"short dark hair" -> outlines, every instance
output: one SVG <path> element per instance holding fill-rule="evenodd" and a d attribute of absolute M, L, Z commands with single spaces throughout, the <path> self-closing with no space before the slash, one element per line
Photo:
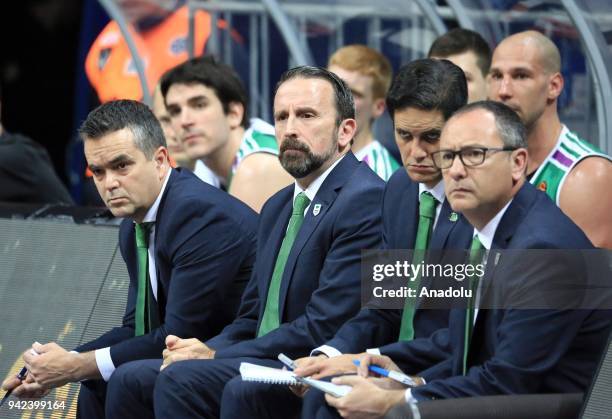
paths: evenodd
<path fill-rule="evenodd" d="M 166 147 L 166 143 L 163 131 L 156 117 L 148 107 L 142 103 L 131 100 L 116 100 L 102 104 L 88 114 L 86 119 L 79 128 L 78 132 L 83 141 L 99 139 L 104 136 L 123 129 L 127 128 L 133 133 L 135 146 L 144 153 L 148 160 L 152 159 L 155 151 L 161 146 Z"/>
<path fill-rule="evenodd" d="M 394 79 L 386 98 L 387 109 L 392 119 L 396 110 L 412 107 L 427 111 L 439 110 L 446 121 L 456 110 L 467 104 L 467 83 L 463 71 L 457 66 L 447 60 L 429 59 L 418 59 L 402 67 Z"/>
<path fill-rule="evenodd" d="M 477 60 L 477 64 L 483 76 L 487 76 L 491 65 L 492 56 L 492 52 L 489 45 L 480 34 L 471 30 L 460 28 L 455 28 L 437 38 L 431 46 L 427 56 L 434 57 L 444 58 L 452 55 L 461 54 L 469 51 L 475 53 Z"/>
<path fill-rule="evenodd" d="M 459 110 L 452 116 L 455 117 L 475 110 L 482 109 L 489 112 L 494 116 L 497 130 L 504 146 L 516 148 L 527 148 L 527 136 L 525 126 L 516 112 L 503 103 L 489 100 L 470 103 Z"/>
<path fill-rule="evenodd" d="M 275 88 L 275 95 L 281 85 L 287 81 L 296 78 L 312 79 L 314 78 L 328 81 L 334 88 L 337 115 L 336 124 L 339 126 L 342 121 L 346 119 L 355 119 L 355 108 L 353 96 L 350 89 L 346 83 L 335 74 L 322 67 L 306 66 L 299 66 L 286 71 L 282 75 Z"/>
<path fill-rule="evenodd" d="M 230 103 L 240 103 L 244 109 L 244 114 L 241 123 L 242 127 L 247 127 L 249 118 L 248 111 L 248 99 L 246 91 L 240 78 L 232 68 L 224 63 L 219 61 L 212 55 L 193 58 L 167 71 L 162 77 L 160 82 L 161 92 L 165 100 L 168 91 L 173 84 L 201 84 L 213 90 L 220 101 L 224 111 L 227 115 Z"/>

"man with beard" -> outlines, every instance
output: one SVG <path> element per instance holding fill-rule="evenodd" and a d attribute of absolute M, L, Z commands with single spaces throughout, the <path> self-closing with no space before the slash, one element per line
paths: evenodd
<path fill-rule="evenodd" d="M 469 247 L 473 230 L 460 214 L 453 213 L 445 196 L 441 171 L 434 166 L 431 155 L 439 149 L 439 137 L 446 120 L 467 102 L 467 86 L 464 73 L 459 67 L 446 60 L 424 59 L 413 61 L 399 70 L 387 94 L 386 105 L 394 124 L 396 142 L 400 151 L 404 168 L 395 172 L 386 185 L 382 203 L 382 249 L 416 249 L 412 264 L 419 264 L 426 256 L 429 264 L 441 256 L 440 249 L 464 249 Z M 341 327 L 332 339 L 312 350 L 311 357 L 296 360 L 296 374 L 319 379 L 336 375 L 353 373 L 357 370 L 353 361 L 364 356 L 366 351 L 390 356 L 397 360 L 404 353 L 404 346 L 418 339 L 422 342 L 437 330 L 447 327 L 449 314 L 447 309 L 432 310 L 423 299 L 406 298 L 403 309 L 386 309 L 365 308 Z M 221 418 L 239 417 L 282 418 L 297 416 L 300 410 L 300 400 L 295 396 L 281 394 L 288 389 L 278 386 L 270 388 L 230 384 L 224 389 Z M 450 355 L 444 351 L 435 351 L 431 344 L 419 347 L 421 353 L 427 354 L 427 359 L 412 358 L 408 360 L 409 366 L 402 364 L 404 371 L 416 373 L 428 367 L 432 359 L 442 360 Z M 325 404 L 324 393 L 310 389 L 304 396 L 301 417 L 316 417 L 318 410 L 334 410 Z M 425 278 L 410 283 L 415 290 L 422 286 L 428 288 L 436 284 Z M 430 255 L 423 255 L 422 250 L 434 250 Z M 281 398 L 284 404 L 276 403 Z"/>
<path fill-rule="evenodd" d="M 110 417 L 218 417 L 225 383 L 239 383 L 239 365 L 245 361 L 275 367 L 282 366 L 275 358 L 281 352 L 293 358 L 305 357 L 311 349 L 329 340 L 343 323 L 356 313 L 360 304 L 360 249 L 379 248 L 381 233 L 381 201 L 385 183 L 350 152 L 350 143 L 356 131 L 353 98 L 347 85 L 335 75 L 322 68 L 298 67 L 284 73 L 277 87 L 274 103 L 275 133 L 279 143 L 281 165 L 295 178 L 295 183 L 273 195 L 263 207 L 259 223 L 256 267 L 243 297 L 238 318 L 215 337 L 205 342 L 169 336 L 163 362 L 153 360 L 130 363 L 117 370 L 109 384 L 107 406 Z"/>

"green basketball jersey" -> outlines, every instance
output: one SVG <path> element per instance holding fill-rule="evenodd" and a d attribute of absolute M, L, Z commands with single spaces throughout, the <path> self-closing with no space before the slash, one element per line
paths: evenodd
<path fill-rule="evenodd" d="M 598 156 L 605 158 L 612 161 L 612 158 L 603 153 L 595 146 L 581 139 L 564 125 L 556 146 L 531 178 L 531 183 L 544 192 L 559 206 L 560 191 L 567 176 L 574 166 L 587 157 Z"/>
<path fill-rule="evenodd" d="M 231 175 L 233 176 L 241 162 L 248 156 L 255 153 L 266 153 L 274 155 L 278 155 L 279 151 L 273 126 L 262 120 L 257 118 L 252 118 L 250 121 L 250 125 L 249 129 L 245 131 L 242 141 L 233 161 Z"/>
<path fill-rule="evenodd" d="M 364 162 L 380 177 L 386 182 L 396 170 L 402 166 L 395 160 L 388 150 L 379 142 L 377 140 L 373 140 L 370 144 L 355 153 L 357 159 Z"/>

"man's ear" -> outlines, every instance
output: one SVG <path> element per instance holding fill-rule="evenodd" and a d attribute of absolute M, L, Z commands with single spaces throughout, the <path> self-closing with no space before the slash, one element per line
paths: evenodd
<path fill-rule="evenodd" d="M 556 73 L 551 75 L 549 80 L 548 87 L 547 98 L 549 101 L 553 101 L 557 99 L 561 95 L 564 85 L 564 81 L 563 77 L 561 73 Z"/>
<path fill-rule="evenodd" d="M 237 128 L 241 125 L 242 120 L 244 116 L 245 110 L 244 106 L 239 102 L 230 102 L 228 106 L 227 116 L 231 130 Z"/>
<path fill-rule="evenodd" d="M 518 182 L 526 173 L 527 169 L 528 155 L 527 149 L 523 148 L 519 148 L 511 153 L 512 165 L 512 177 L 514 183 Z"/>
<path fill-rule="evenodd" d="M 160 179 L 164 178 L 170 165 L 169 162 L 169 155 L 168 151 L 166 147 L 161 146 L 154 152 L 153 159 L 155 161 L 156 167 L 160 175 Z"/>
<path fill-rule="evenodd" d="M 386 106 L 384 98 L 377 98 L 379 99 L 375 99 L 372 105 L 372 115 L 374 119 L 376 119 L 381 116 L 384 112 Z"/>
<path fill-rule="evenodd" d="M 338 141 L 339 149 L 342 150 L 348 145 L 350 146 L 350 141 L 353 139 L 357 129 L 357 123 L 355 119 L 348 118 L 343 120 L 338 128 Z"/>

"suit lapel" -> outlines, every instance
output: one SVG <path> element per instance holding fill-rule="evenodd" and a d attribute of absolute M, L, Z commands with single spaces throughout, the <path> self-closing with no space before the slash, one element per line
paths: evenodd
<path fill-rule="evenodd" d="M 287 191 L 288 197 L 285 203 L 281 208 L 278 214 L 277 220 L 272 227 L 272 230 L 268 236 L 268 240 L 263 250 L 262 254 L 257 256 L 261 261 L 270 261 L 262 267 L 262 271 L 261 278 L 263 282 L 260 283 L 259 291 L 261 300 L 262 300 L 260 318 L 264 310 L 270 283 L 280 248 L 285 235 L 292 209 L 293 187 Z"/>
<path fill-rule="evenodd" d="M 411 249 L 414 248 L 418 226 L 419 216 L 419 191 L 418 184 L 411 181 L 406 173 L 406 176 L 411 184 L 408 190 L 402 196 L 398 210 L 401 218 L 402 218 L 406 221 L 404 231 L 390 232 L 393 234 L 399 235 L 399 239 L 396 242 L 400 244 L 399 248 Z M 401 225 L 405 223 L 400 223 Z"/>
<path fill-rule="evenodd" d="M 342 187 L 359 164 L 357 160 L 350 151 L 328 175 L 307 210 L 303 223 L 293 244 L 283 274 L 283 278 L 281 282 L 279 312 L 282 318 L 286 297 L 298 257 L 309 239 L 321 222 L 324 219 Z M 316 207 L 318 214 L 314 215 Z"/>
<path fill-rule="evenodd" d="M 481 278 L 482 284 L 480 298 L 481 305 L 488 306 L 487 301 L 492 301 L 493 296 L 489 294 L 496 288 L 491 286 L 495 279 L 495 272 L 500 262 L 503 258 L 503 250 L 510 248 L 510 242 L 516 230 L 526 215 L 536 196 L 533 192 L 535 191 L 528 182 L 524 184 L 515 196 L 512 202 L 503 216 L 496 230 L 491 248 L 486 257 L 485 275 Z M 484 325 L 484 320 L 488 314 L 486 309 L 478 313 L 472 336 L 479 336 Z M 470 353 L 470 358 L 474 354 Z"/>
<path fill-rule="evenodd" d="M 457 222 L 450 221 L 450 216 L 452 212 L 448 200 L 445 199 L 442 205 L 441 211 L 435 228 L 432 234 L 432 238 L 428 249 L 441 249 L 445 248 L 448 238 L 451 232 L 454 228 Z"/>
<path fill-rule="evenodd" d="M 164 240 L 158 239 L 160 228 L 163 223 L 163 217 L 166 201 L 167 203 L 167 198 L 176 180 L 180 175 L 180 171 L 184 169 L 172 169 L 165 189 L 159 204 L 155 219 L 154 233 L 155 249 L 154 247 L 155 263 L 155 267 L 157 282 L 157 296 L 158 302 L 163 293 L 165 295 L 168 287 L 167 280 L 169 279 L 161 275 L 160 265 L 158 255 L 161 252 L 160 247 L 165 244 Z"/>

